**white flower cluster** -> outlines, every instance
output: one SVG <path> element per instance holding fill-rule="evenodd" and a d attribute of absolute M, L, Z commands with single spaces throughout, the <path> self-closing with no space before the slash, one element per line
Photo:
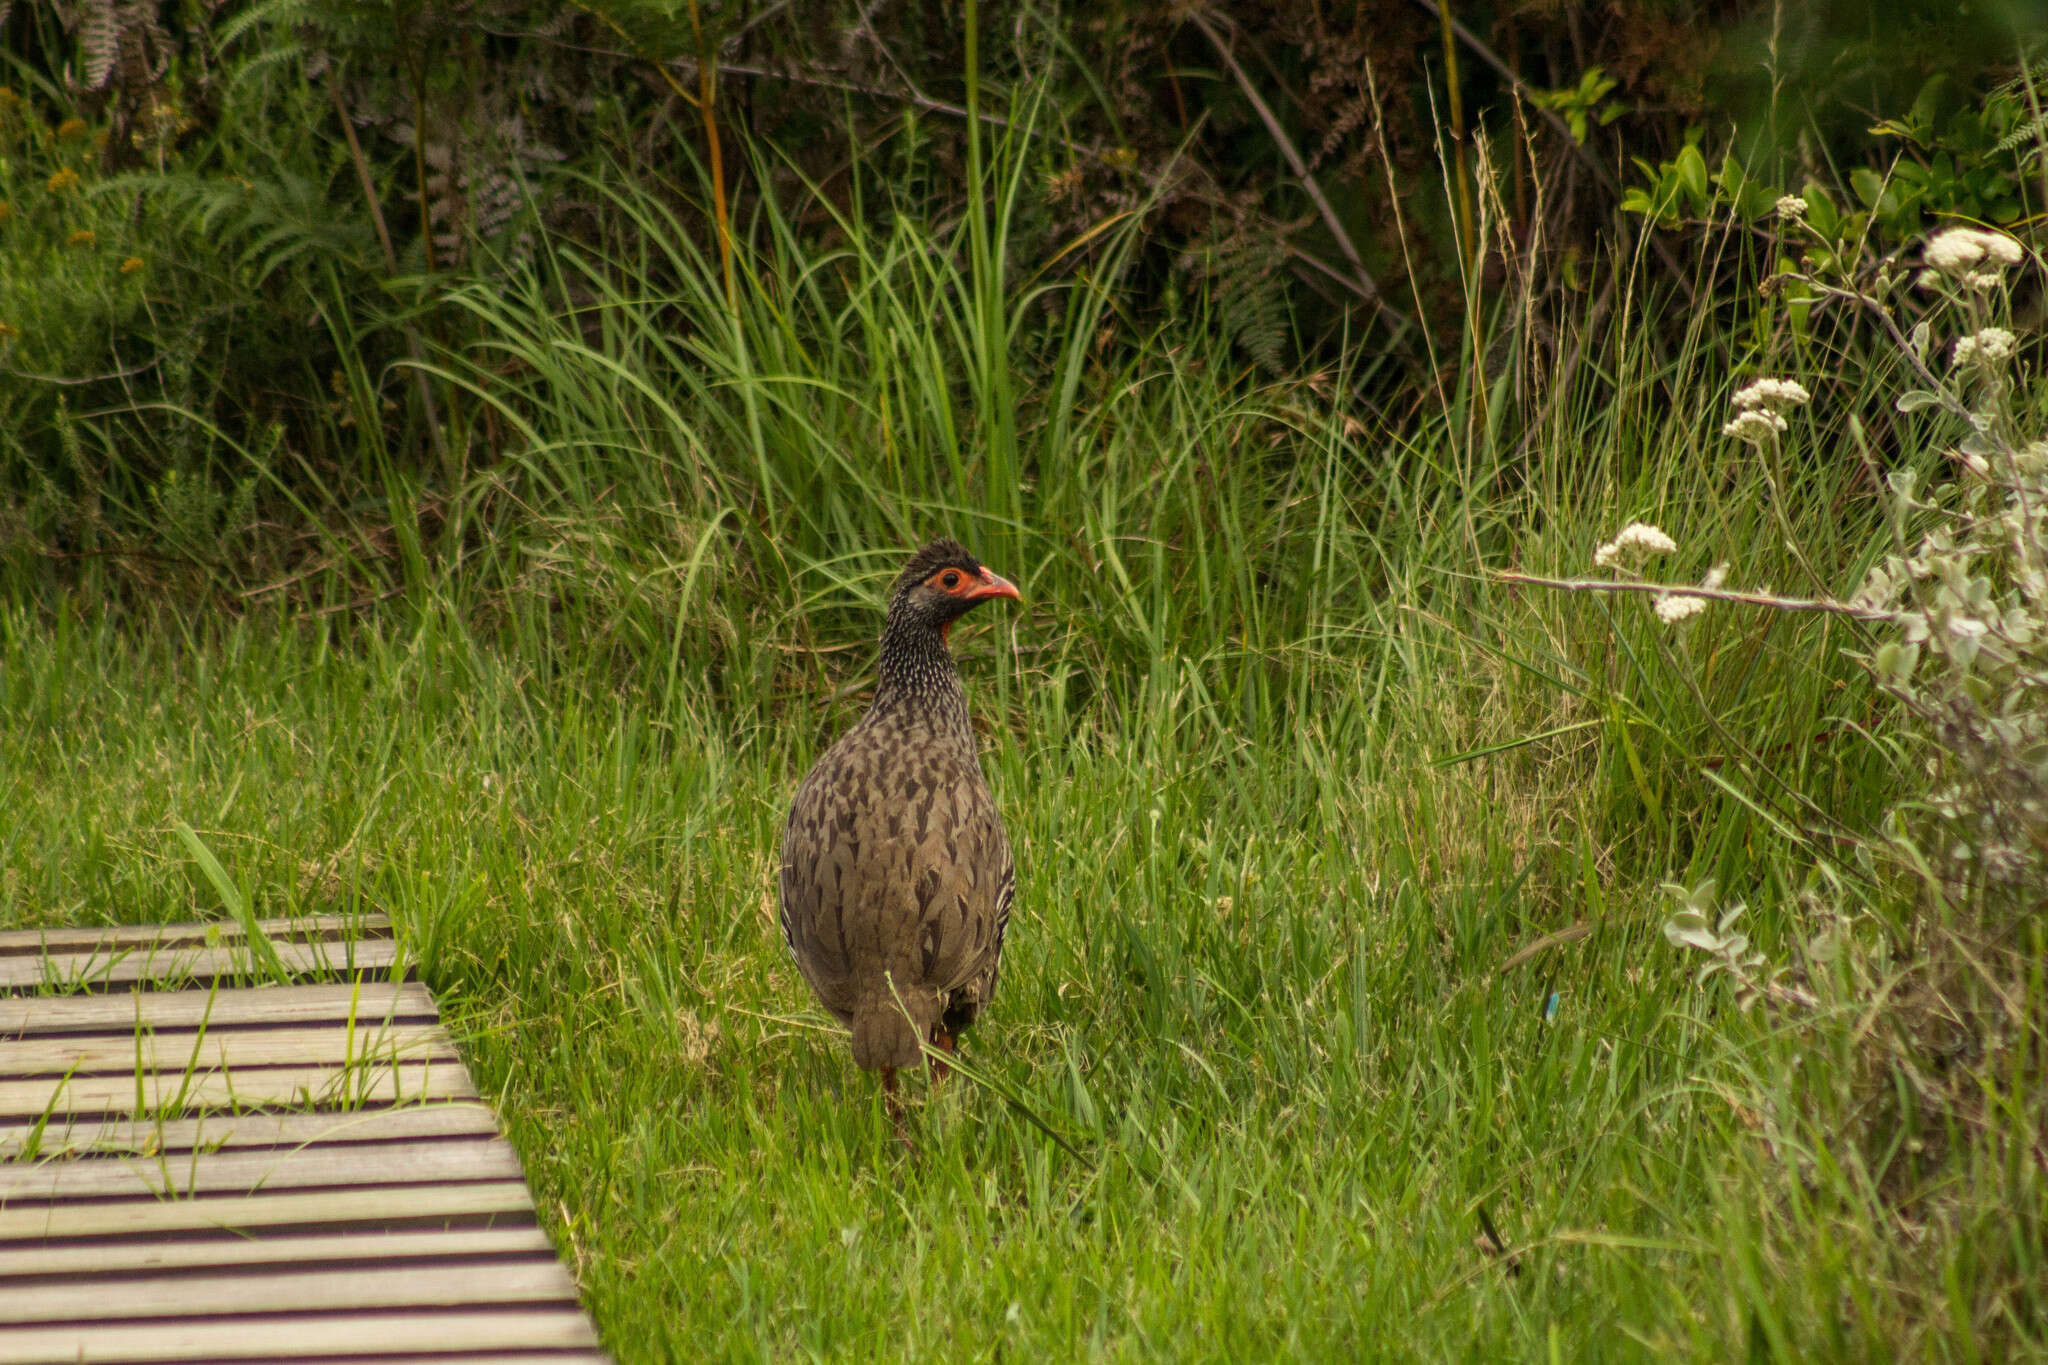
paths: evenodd
<path fill-rule="evenodd" d="M 1952 363 L 1958 368 L 1975 365 L 1990 368 L 2010 358 L 2015 349 L 2016 339 L 2012 332 L 2003 328 L 1987 327 L 1972 335 L 1961 338 L 1955 344 Z"/>
<path fill-rule="evenodd" d="M 1706 599 L 1698 597 L 1663 594 L 1656 597 L 1655 610 L 1659 620 L 1668 625 L 1674 625 L 1689 618 L 1705 609 Z"/>
<path fill-rule="evenodd" d="M 1723 435 L 1760 445 L 1787 429 L 1786 419 L 1777 412 L 1764 409 L 1754 409 L 1741 412 L 1722 428 Z"/>
<path fill-rule="evenodd" d="M 1765 378 L 1754 382 L 1737 392 L 1733 401 L 1737 411 L 1763 410 L 1779 413 L 1786 408 L 1802 406 L 1810 402 L 1811 393 L 1797 381 Z"/>
<path fill-rule="evenodd" d="M 1675 541 L 1654 525 L 1637 522 L 1626 525 L 1612 541 L 1598 548 L 1594 558 L 1595 566 L 1603 568 L 1626 567 L 1656 554 L 1674 552 L 1677 548 Z"/>
<path fill-rule="evenodd" d="M 1809 208 L 1808 201 L 1802 197 L 1791 195 L 1784 195 L 1777 199 L 1774 205 L 1775 214 L 1779 219 L 1791 220 L 1804 218 Z"/>
<path fill-rule="evenodd" d="M 1754 381 L 1737 392 L 1733 401 L 1737 415 L 1722 427 L 1723 435 L 1760 446 L 1788 429 L 1783 411 L 1808 404 L 1811 398 L 1809 391 L 1798 381 L 1767 378 Z"/>
<path fill-rule="evenodd" d="M 1675 625 L 1705 610 L 1709 599 L 1702 597 L 1673 594 L 1659 594 L 1655 599 L 1655 611 L 1660 621 L 1668 625 Z M 1703 579 L 1700 586 L 1709 589 L 1719 589 L 1726 580 L 1729 567 L 1725 562 L 1715 566 Z"/>
<path fill-rule="evenodd" d="M 1993 272 L 2020 263 L 2023 253 L 2018 243 L 2004 234 L 1968 228 L 1955 228 L 1944 232 L 1932 239 L 1923 250 L 1927 266 L 1951 274 L 1963 274 L 1982 263 Z"/>

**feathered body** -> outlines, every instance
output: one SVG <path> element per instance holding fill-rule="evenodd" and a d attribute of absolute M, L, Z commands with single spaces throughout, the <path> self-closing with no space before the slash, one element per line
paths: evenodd
<path fill-rule="evenodd" d="M 882 639 L 875 696 L 868 713 L 827 750 L 798 789 L 784 833 L 779 882 L 782 923 L 791 953 L 824 1007 L 850 1029 L 855 1064 L 887 1073 L 918 1063 L 923 1041 L 950 1047 L 952 1037 L 972 1023 L 993 996 L 1014 890 L 1014 866 L 1004 827 L 981 771 L 964 692 L 945 640 L 951 623 L 982 600 L 1018 594 L 953 541 L 940 541 L 920 549 L 893 587 Z"/>

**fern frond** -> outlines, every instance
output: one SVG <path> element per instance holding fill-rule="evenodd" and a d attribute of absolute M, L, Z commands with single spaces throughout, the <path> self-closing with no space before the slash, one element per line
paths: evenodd
<path fill-rule="evenodd" d="M 120 0 L 79 0 L 77 37 L 81 47 L 85 89 L 95 91 L 106 87 L 119 56 L 122 33 L 122 18 L 126 5 Z"/>
<path fill-rule="evenodd" d="M 222 23 L 213 31 L 216 48 L 224 52 L 250 31 L 263 26 L 298 27 L 316 23 L 319 7 L 310 0 L 260 0 Z"/>

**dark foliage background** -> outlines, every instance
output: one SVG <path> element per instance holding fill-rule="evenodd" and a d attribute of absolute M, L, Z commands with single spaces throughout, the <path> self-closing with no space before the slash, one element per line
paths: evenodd
<path fill-rule="evenodd" d="M 1270 377 L 1346 366 L 1360 418 L 1398 425 L 1446 381 L 1494 383 L 1505 331 L 1538 351 L 1605 326 L 1618 274 L 1695 300 L 1770 270 L 1753 228 L 1779 193 L 1807 186 L 1841 200 L 1843 249 L 1879 258 L 1947 215 L 2020 223 L 2040 102 L 2023 76 L 2020 36 L 2043 28 L 2041 4 L 1837 3 L 1795 6 L 1642 0 L 1463 3 L 983 4 L 972 16 L 959 4 L 614 0 L 571 6 L 417 0 L 56 0 L 0 5 L 0 524 L 19 566 L 115 556 L 142 581 L 175 570 L 244 586 L 290 570 L 334 521 L 382 516 L 394 472 L 415 476 L 423 542 L 432 547 L 439 501 L 502 454 L 502 434 L 416 367 L 469 344 L 448 290 L 521 267 L 538 232 L 602 247 L 633 231 L 602 191 L 624 179 L 662 189 L 712 250 L 752 232 L 767 198 L 829 252 L 839 214 L 958 213 L 969 191 L 968 105 L 991 131 L 1035 130 L 1037 175 L 1012 220 L 1006 267 L 1017 279 L 1090 270 L 1110 227 L 1136 215 L 1140 247 L 1118 283 L 1123 337 L 1188 320 L 1225 333 L 1247 372 Z M 361 530 L 364 567 L 398 553 L 391 528 Z M 856 169 L 892 188 L 857 203 Z"/>

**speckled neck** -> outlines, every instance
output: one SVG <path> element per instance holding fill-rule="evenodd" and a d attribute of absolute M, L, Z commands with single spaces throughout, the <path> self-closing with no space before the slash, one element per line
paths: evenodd
<path fill-rule="evenodd" d="M 940 630 L 923 620 L 903 618 L 892 614 L 883 631 L 878 666 L 878 686 L 873 705 L 874 712 L 903 711 L 925 715 L 934 723 L 971 739 L 971 731 L 963 686 Z"/>

